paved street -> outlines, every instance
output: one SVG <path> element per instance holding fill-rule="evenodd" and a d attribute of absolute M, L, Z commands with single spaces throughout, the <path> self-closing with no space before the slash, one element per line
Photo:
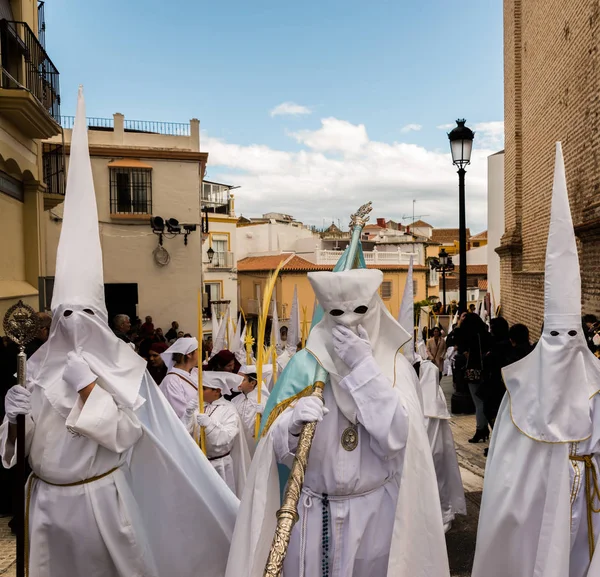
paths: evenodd
<path fill-rule="evenodd" d="M 474 445 L 469 444 L 468 439 L 475 433 L 475 419 L 473 415 L 467 416 L 456 416 L 450 421 L 453 432 L 467 500 L 467 516 L 457 518 L 446 537 L 448 547 L 452 577 L 469 577 L 472 565 L 483 481 L 483 473 L 485 465 L 483 450 L 488 445 L 481 443 Z M 15 577 L 15 541 L 7 525 L 9 518 L 0 518 L 0 576 Z M 452 380 L 446 377 L 442 381 L 442 386 L 448 398 L 448 406 L 450 406 L 449 399 L 452 393 Z"/>

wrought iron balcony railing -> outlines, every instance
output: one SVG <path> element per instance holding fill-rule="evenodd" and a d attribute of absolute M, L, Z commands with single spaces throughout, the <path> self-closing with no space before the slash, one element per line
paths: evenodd
<path fill-rule="evenodd" d="M 190 123 L 184 123 L 162 122 L 155 121 L 134 120 L 124 119 L 124 128 L 125 132 L 155 134 L 173 136 L 190 136 Z M 108 118 L 88 117 L 86 119 L 88 128 L 96 130 L 104 130 L 109 131 L 114 130 L 114 118 Z M 74 124 L 75 116 L 62 116 L 60 122 L 63 128 L 68 129 L 72 129 Z"/>
<path fill-rule="evenodd" d="M 55 121 L 60 122 L 60 106 L 59 73 L 35 35 L 25 22 L 2 20 L 0 22 L 0 88 L 6 89 L 25 90 L 29 91 Z"/>

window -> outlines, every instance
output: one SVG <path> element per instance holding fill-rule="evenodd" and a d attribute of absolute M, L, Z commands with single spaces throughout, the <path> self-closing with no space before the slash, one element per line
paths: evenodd
<path fill-rule="evenodd" d="M 203 304 L 205 304 L 204 313 L 204 318 L 212 318 L 212 309 L 211 304 L 215 301 L 221 300 L 221 283 L 215 282 L 217 283 L 204 283 L 204 291 L 208 298 Z"/>
<path fill-rule="evenodd" d="M 390 281 L 383 281 L 383 282 L 381 286 L 381 298 L 384 299 L 391 299 L 392 297 L 392 282 Z"/>
<path fill-rule="evenodd" d="M 111 214 L 152 214 L 152 186 L 151 169 L 131 168 L 119 167 L 117 168 L 110 168 L 110 208 Z"/>
<path fill-rule="evenodd" d="M 211 239 L 211 245 L 214 251 L 213 259 L 211 265 L 216 268 L 223 268 L 227 267 L 228 262 L 228 251 L 229 237 L 225 235 L 212 234 Z"/>
<path fill-rule="evenodd" d="M 476 241 L 474 241 L 473 244 L 474 247 L 478 247 L 480 246 L 480 242 Z"/>
<path fill-rule="evenodd" d="M 413 293 L 414 297 L 417 297 L 418 291 L 418 282 L 415 278 L 413 281 Z"/>

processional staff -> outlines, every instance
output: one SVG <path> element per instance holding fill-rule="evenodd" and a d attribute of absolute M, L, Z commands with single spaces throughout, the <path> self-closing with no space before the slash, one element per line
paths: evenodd
<path fill-rule="evenodd" d="M 24 347 L 35 338 L 39 328 L 39 320 L 33 308 L 21 301 L 9 308 L 5 315 L 3 323 L 4 332 L 19 348 L 17 359 L 17 384 L 26 387 L 26 364 L 27 358 Z M 26 473 L 25 440 L 25 415 L 17 415 L 17 486 L 15 498 L 15 518 L 17 522 L 17 577 L 25 577 L 25 568 L 28 561 L 25 557 L 26 552 L 25 517 L 25 495 Z"/>
<path fill-rule="evenodd" d="M 264 573 L 264 577 L 280 577 L 289 544 L 292 530 L 299 517 L 297 508 L 303 485 L 308 459 L 316 428 L 318 422 L 311 422 L 304 425 L 300 434 L 294 460 L 285 491 L 281 508 L 277 511 L 277 525 L 271 548 Z M 351 240 L 344 265 L 344 270 L 355 269 L 362 230 L 369 219 L 369 214 L 372 209 L 371 202 L 361 206 L 351 218 L 350 228 L 352 232 Z M 315 377 L 314 390 L 312 395 L 323 401 L 323 390 L 328 377 L 328 372 L 318 363 Z"/>

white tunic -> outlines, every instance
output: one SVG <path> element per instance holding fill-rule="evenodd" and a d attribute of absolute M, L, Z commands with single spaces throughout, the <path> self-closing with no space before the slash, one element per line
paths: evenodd
<path fill-rule="evenodd" d="M 29 524 L 30 554 L 30 577 L 50 577 L 56 575 L 68 575 L 74 577 L 144 577 L 157 575 L 152 555 L 145 541 L 138 517 L 137 505 L 125 478 L 127 467 L 125 463 L 126 453 L 142 436 L 142 426 L 132 411 L 117 407 L 111 395 L 98 386 L 94 387 L 85 404 L 79 400 L 66 420 L 54 409 L 41 386 L 33 386 L 31 399 L 32 411 L 26 418 L 26 450 L 32 470 L 39 479 L 29 481 L 31 489 Z M 0 426 L 0 448 L 4 467 L 11 467 L 16 463 L 15 446 L 8 441 L 8 421 Z M 47 483 L 66 484 L 87 480 L 116 469 L 113 473 L 94 482 L 71 487 L 54 486 Z"/>
<path fill-rule="evenodd" d="M 257 387 L 247 394 L 240 394 L 233 398 L 231 402 L 235 407 L 240 417 L 245 439 L 247 443 L 250 455 L 254 455 L 256 445 L 255 432 L 258 398 L 258 394 Z M 264 409 L 270 393 L 264 384 L 261 393 L 261 404 Z"/>
<path fill-rule="evenodd" d="M 177 368 L 172 368 L 163 380 L 159 387 L 180 419 L 184 416 L 186 408 L 190 401 L 198 397 L 197 371 L 190 373 Z"/>
<path fill-rule="evenodd" d="M 328 495 L 329 533 L 329 565 L 331 577 L 379 577 L 387 574 L 389 556 L 405 447 L 408 434 L 408 416 L 399 396 L 382 374 L 374 374 L 368 364 L 366 370 L 359 368 L 344 379 L 350 389 L 359 409 L 358 446 L 354 451 L 346 451 L 341 444 L 342 433 L 351 424 L 337 408 L 331 387 L 324 387 L 325 405 L 331 410 L 317 427 L 309 458 L 303 490 L 299 505 L 300 520 L 294 528 L 284 567 L 285 577 L 321 575 L 323 512 L 323 494 Z M 272 424 L 276 459 L 289 467 L 293 461 L 297 440 L 287 432 L 294 408 L 289 408 Z"/>
<path fill-rule="evenodd" d="M 241 425 L 240 418 L 234 405 L 223 397 L 211 403 L 205 403 L 205 412 L 211 419 L 211 423 L 205 427 L 206 445 L 206 454 L 211 464 L 235 495 L 241 496 L 245 479 L 245 474 L 249 461 L 248 450 L 244 445 L 245 452 L 240 450 L 241 445 L 246 442 L 239 437 L 241 433 Z M 197 433 L 196 417 L 199 413 L 197 408 L 187 425 L 189 432 L 196 437 Z M 234 462 L 234 459 L 241 462 Z"/>

